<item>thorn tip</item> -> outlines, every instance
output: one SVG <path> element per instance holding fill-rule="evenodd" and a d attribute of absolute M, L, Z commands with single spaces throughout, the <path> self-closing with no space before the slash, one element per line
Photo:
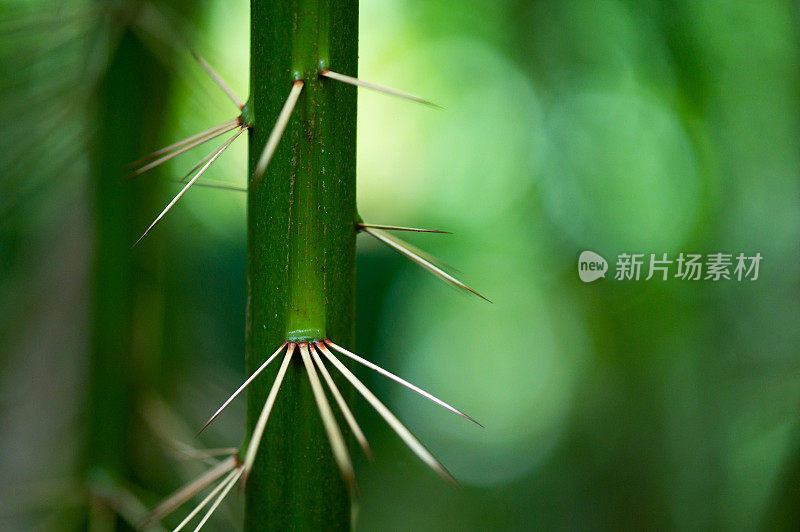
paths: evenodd
<path fill-rule="evenodd" d="M 358 226 L 359 230 L 366 231 L 366 229 L 375 229 L 393 231 L 399 231 L 416 232 L 440 234 L 446 234 L 451 235 L 454 233 L 447 231 L 419 228 L 407 227 L 403 226 L 383 225 L 375 224 L 359 223 Z"/>
<path fill-rule="evenodd" d="M 132 247 L 136 246 L 155 226 L 167 213 L 216 160 L 245 129 L 240 127 L 237 132 L 217 149 L 209 159 L 195 175 L 187 183 L 161 212 L 142 235 L 139 238 Z"/>
<path fill-rule="evenodd" d="M 384 86 L 364 81 L 354 77 L 341 74 L 327 69 L 320 72 L 319 75 L 328 78 L 345 83 L 366 88 L 408 100 L 423 104 L 434 108 L 443 109 L 439 105 L 414 95 Z"/>
<path fill-rule="evenodd" d="M 407 243 L 378 229 L 374 229 L 368 226 L 363 226 L 365 232 L 397 251 L 441 279 L 452 285 L 467 291 L 492 304 L 492 301 L 485 297 L 443 270 L 424 257 L 411 246 Z"/>

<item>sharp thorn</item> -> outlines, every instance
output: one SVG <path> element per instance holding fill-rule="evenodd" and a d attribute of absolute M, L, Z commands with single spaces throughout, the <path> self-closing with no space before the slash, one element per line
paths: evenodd
<path fill-rule="evenodd" d="M 224 134 L 238 126 L 234 126 L 230 128 L 220 130 L 212 134 L 184 146 L 139 168 L 131 173 L 131 177 L 135 177 L 144 173 L 151 169 L 156 167 L 176 157 L 181 154 L 186 152 Z"/>
<path fill-rule="evenodd" d="M 213 69 L 208 63 L 193 50 L 190 50 L 194 58 L 212 79 L 240 110 L 244 107 L 244 103 L 239 99 L 235 93 Z"/>
<path fill-rule="evenodd" d="M 239 468 L 234 473 L 234 475 L 228 480 L 221 492 L 214 501 L 214 502 L 195 529 L 194 532 L 199 532 L 228 493 L 236 483 L 242 474 L 243 469 Z"/>
<path fill-rule="evenodd" d="M 156 218 L 147 229 L 131 247 L 135 247 L 154 227 L 189 189 L 230 145 L 245 129 L 241 128 L 236 133 L 215 151 L 213 155 L 195 175 L 182 189 Z"/>
<path fill-rule="evenodd" d="M 233 447 L 228 448 L 194 449 L 188 446 L 183 449 L 176 449 L 174 452 L 177 458 L 181 459 L 192 460 L 192 459 L 207 460 L 214 459 L 220 456 L 228 457 L 232 456 L 238 452 L 238 449 Z"/>
<path fill-rule="evenodd" d="M 222 190 L 241 192 L 247 192 L 248 188 L 217 181 L 205 180 L 207 181 L 200 181 L 196 182 L 194 186 L 198 187 Z M 172 182 L 177 183 L 186 183 L 182 180 L 173 179 Z"/>
<path fill-rule="evenodd" d="M 359 230 L 373 229 L 395 231 L 399 231 L 418 232 L 425 233 L 446 234 L 450 235 L 454 233 L 446 231 L 417 228 L 399 226 L 385 225 L 371 224 L 359 223 L 358 226 Z"/>
<path fill-rule="evenodd" d="M 251 436 L 246 452 L 243 469 L 243 481 L 245 481 L 252 467 L 271 411 L 273 407 L 279 390 L 287 370 L 296 346 L 294 343 L 289 343 L 287 351 L 274 382 L 271 388 L 255 427 Z"/>
<path fill-rule="evenodd" d="M 409 251 L 445 271 L 453 272 L 453 274 L 459 274 L 464 273 L 450 265 L 445 263 L 429 253 L 403 240 L 397 239 Z M 373 228 L 369 225 L 359 228 L 359 232 L 367 233 Z M 372 235 L 374 239 L 374 235 Z"/>
<path fill-rule="evenodd" d="M 432 102 L 411 94 L 384 86 L 361 80 L 357 78 L 338 73 L 328 70 L 323 70 L 319 75 L 345 83 L 366 88 L 398 97 L 436 108 L 442 109 L 442 107 Z"/>
<path fill-rule="evenodd" d="M 414 453 L 441 477 L 457 486 L 457 482 L 447 470 L 372 392 L 340 361 L 332 354 L 322 342 L 314 342 L 317 348 L 342 374 L 373 407 Z"/>
<path fill-rule="evenodd" d="M 168 160 L 184 152 L 221 135 L 235 128 L 239 125 L 237 117 L 224 123 L 192 136 L 156 151 L 141 159 L 129 165 L 130 168 L 134 168 L 140 165 L 146 165 L 132 171 L 129 177 L 134 177 L 143 173 L 151 168 Z M 149 162 L 165 154 L 169 154 L 154 162 Z"/>
<path fill-rule="evenodd" d="M 221 462 L 176 491 L 161 502 L 141 523 L 141 529 L 150 524 L 161 520 L 223 475 L 235 468 L 238 460 L 234 455 Z"/>
<path fill-rule="evenodd" d="M 389 235 L 381 230 L 365 227 L 364 231 L 418 264 L 436 276 L 455 286 L 470 292 L 490 303 L 492 301 L 469 287 L 431 262 L 414 251 L 412 246 L 397 238 Z"/>
<path fill-rule="evenodd" d="M 232 119 L 216 126 L 214 126 L 204 131 L 189 137 L 153 152 L 142 158 L 129 164 L 126 168 L 132 169 L 158 157 L 159 156 L 174 150 L 227 127 L 235 127 L 237 119 Z"/>
<path fill-rule="evenodd" d="M 182 183 L 186 183 L 192 174 L 212 157 L 213 157 L 216 151 L 212 151 L 195 164 L 195 165 L 178 181 Z M 242 130 L 250 128 L 246 125 L 241 125 Z"/>
<path fill-rule="evenodd" d="M 301 355 L 322 422 L 336 461 L 345 483 L 353 495 L 357 492 L 354 469 L 347 449 L 347 445 L 332 411 L 310 356 L 308 344 L 300 342 L 299 347 Z"/>
<path fill-rule="evenodd" d="M 261 179 L 275 151 L 289 121 L 290 117 L 302 90 L 304 84 L 302 80 L 298 80 L 293 83 L 292 88 L 285 102 L 273 128 L 269 136 L 266 144 L 259 158 L 255 172 L 255 180 L 257 181 Z"/>
<path fill-rule="evenodd" d="M 268 357 L 266 361 L 248 377 L 240 387 L 225 401 L 209 419 L 196 435 L 198 435 L 204 431 L 222 412 L 258 375 L 262 372 L 287 345 L 285 341 L 272 355 Z"/>
<path fill-rule="evenodd" d="M 229 483 L 231 478 L 235 476 L 237 470 L 233 470 L 197 505 L 193 509 L 172 532 L 178 532 L 184 528 L 211 500 L 218 493 Z"/>
<path fill-rule="evenodd" d="M 485 428 L 481 423 L 447 403 L 387 370 L 335 344 L 327 338 L 324 342 L 333 349 L 353 360 L 371 369 L 392 380 L 438 405 L 483 428 Z"/>
<path fill-rule="evenodd" d="M 314 361 L 339 407 L 352 432 L 365 454 L 371 462 L 374 462 L 374 456 L 368 442 L 352 412 L 348 406 L 338 387 L 320 358 L 313 344 L 309 344 L 309 351 Z"/>

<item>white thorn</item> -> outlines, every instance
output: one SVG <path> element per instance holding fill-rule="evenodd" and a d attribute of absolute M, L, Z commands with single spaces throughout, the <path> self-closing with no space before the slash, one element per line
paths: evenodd
<path fill-rule="evenodd" d="M 192 54 L 195 59 L 200 65 L 209 75 L 215 82 L 220 87 L 239 109 L 243 109 L 244 104 L 237 96 L 234 92 L 212 68 L 209 64 L 196 53 L 192 50 Z"/>
<path fill-rule="evenodd" d="M 139 243 L 166 214 L 199 178 L 216 160 L 244 130 L 244 128 L 240 128 L 234 135 L 221 146 L 220 146 L 209 160 L 173 199 L 151 224 L 148 228 L 136 242 L 134 246 Z"/>
<path fill-rule="evenodd" d="M 377 365 L 335 344 L 329 340 L 325 340 L 325 343 L 342 354 L 363 365 L 375 371 L 413 391 L 438 405 L 482 427 L 482 425 L 472 418 L 454 407 L 429 393 L 400 377 Z"/>
<path fill-rule="evenodd" d="M 351 430 L 354 436 L 359 443 L 367 457 L 372 461 L 374 457 L 367 440 L 356 419 L 346 402 L 339 389 L 320 358 L 312 344 L 309 344 L 309 350 L 316 365 L 320 371 Z"/>
<path fill-rule="evenodd" d="M 160 149 L 130 164 L 130 166 L 133 167 L 143 164 L 159 156 L 196 141 L 207 136 L 223 130 L 228 131 L 234 128 L 238 123 L 238 117 L 230 120 L 197 134 Z"/>
<path fill-rule="evenodd" d="M 438 230 L 434 230 L 428 229 L 399 226 L 385 225 L 361 223 L 358 225 L 360 229 L 368 229 L 366 228 L 375 229 L 393 231 L 422 232 L 420 233 L 448 234 L 452 234 L 451 232 Z"/>
<path fill-rule="evenodd" d="M 218 464 L 184 486 L 180 488 L 161 502 L 144 520 L 143 525 L 159 521 L 171 513 L 176 509 L 223 475 L 234 468 L 237 460 L 235 456 L 231 456 L 230 458 Z"/>
<path fill-rule="evenodd" d="M 385 244 L 391 247 L 438 277 L 458 287 L 468 291 L 490 303 L 490 300 L 472 289 L 454 277 L 410 249 L 410 246 L 401 240 L 386 233 L 380 230 L 365 227 L 364 231 Z"/>
<path fill-rule="evenodd" d="M 344 438 L 334 416 L 309 354 L 308 344 L 300 343 L 299 348 L 317 406 L 336 461 L 346 484 L 351 491 L 355 490 L 355 475 Z"/>
<path fill-rule="evenodd" d="M 221 405 L 200 430 L 198 434 L 204 430 L 248 385 L 263 371 L 286 346 L 286 342 L 284 342 L 258 369 L 254 371 L 234 393 Z"/>
<path fill-rule="evenodd" d="M 172 532 L 178 532 L 184 528 L 210 501 L 216 494 L 220 492 L 229 481 L 236 475 L 237 471 L 235 468 L 197 505 L 193 509 Z"/>
<path fill-rule="evenodd" d="M 370 390 L 340 361 L 320 342 L 316 342 L 316 346 L 331 362 L 373 407 L 414 453 L 444 479 L 456 485 L 457 483 L 450 473 L 443 466 Z"/>
<path fill-rule="evenodd" d="M 323 70 L 319 75 L 345 83 L 370 89 L 419 103 L 433 107 L 441 108 L 439 105 L 414 95 L 384 86 L 361 80 L 357 78 L 345 75 L 328 70 Z"/>
<path fill-rule="evenodd" d="M 290 118 L 292 112 L 296 104 L 304 84 L 302 80 L 295 81 L 272 130 L 256 166 L 255 179 L 258 180 L 262 177 L 275 151 Z"/>
<path fill-rule="evenodd" d="M 227 484 L 204 516 L 203 518 L 193 532 L 198 532 L 204 525 L 211 516 L 222 501 L 238 480 L 242 473 L 242 469 L 238 469 L 235 473 L 233 477 L 229 480 Z"/>
<path fill-rule="evenodd" d="M 247 188 L 233 184 L 220 181 L 209 180 L 205 180 L 196 182 L 194 186 L 197 187 L 213 189 L 241 192 L 247 192 Z M 177 180 L 173 180 L 173 182 L 178 183 L 183 183 L 183 181 Z"/>
<path fill-rule="evenodd" d="M 250 443 L 247 448 L 244 463 L 244 474 L 246 478 L 252 467 L 271 411 L 274 405 L 280 387 L 285 375 L 296 344 L 289 342 L 287 351 L 274 382 L 272 386 L 252 434 Z"/>
<path fill-rule="evenodd" d="M 139 175 L 172 159 L 183 153 L 201 145 L 230 131 L 239 126 L 235 121 L 215 130 L 210 130 L 206 135 L 191 139 L 191 141 L 183 143 L 179 148 L 133 171 L 131 175 L 134 176 Z"/>
<path fill-rule="evenodd" d="M 175 452 L 178 458 L 189 460 L 193 459 L 206 460 L 214 460 L 215 458 L 220 456 L 229 457 L 237 453 L 238 449 L 233 447 L 227 448 L 195 449 L 188 446 L 182 449 L 176 449 Z M 216 465 L 217 461 L 215 460 L 212 465 Z"/>

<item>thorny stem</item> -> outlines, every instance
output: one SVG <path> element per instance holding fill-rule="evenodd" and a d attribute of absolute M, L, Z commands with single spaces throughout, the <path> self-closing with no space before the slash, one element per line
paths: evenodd
<path fill-rule="evenodd" d="M 284 341 L 305 342 L 329 337 L 346 346 L 352 345 L 354 305 L 356 89 L 318 76 L 327 67 L 356 76 L 358 0 L 251 0 L 251 99 L 247 107 L 251 118 L 249 161 L 247 268 L 248 279 L 247 368 L 249 375 Z M 264 440 L 246 484 L 245 529 L 250 530 L 349 530 L 352 505 L 328 442 L 301 356 L 293 357 L 264 436 Z M 305 84 L 279 144 L 262 179 L 254 179 L 254 171 L 273 125 L 293 85 L 299 79 Z M 248 434 L 252 433 L 279 366 L 273 365 L 264 371 L 270 375 L 254 381 L 248 392 Z"/>

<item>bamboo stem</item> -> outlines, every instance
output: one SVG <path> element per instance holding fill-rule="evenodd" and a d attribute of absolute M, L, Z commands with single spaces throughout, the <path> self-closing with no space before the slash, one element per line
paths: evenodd
<path fill-rule="evenodd" d="M 92 288 L 92 329 L 87 398 L 86 476 L 109 478 L 113 482 L 124 481 L 132 468 L 129 444 L 138 393 L 155 378 L 153 361 L 159 357 L 161 336 L 160 313 L 163 303 L 163 277 L 159 265 L 160 243 L 156 240 L 133 255 L 129 248 L 151 205 L 159 201 L 158 188 L 151 183 L 132 182 L 121 185 L 125 172 L 120 162 L 132 160 L 142 152 L 145 139 L 161 126 L 168 89 L 166 83 L 153 84 L 146 81 L 162 75 L 147 49 L 132 32 L 125 30 L 97 89 L 94 106 L 97 111 L 92 190 L 94 234 Z M 103 505 L 96 505 L 89 515 L 89 520 L 107 518 L 114 523 L 118 519 Z M 125 125 L 126 135 L 119 134 L 120 123 Z"/>
<path fill-rule="evenodd" d="M 248 276 L 247 371 L 252 374 L 283 341 L 306 342 L 331 337 L 350 345 L 353 336 L 356 215 L 355 202 L 356 88 L 319 78 L 319 73 L 330 66 L 347 73 L 357 73 L 357 0 L 251 0 L 251 99 L 246 110 L 252 117 L 249 156 L 247 271 Z M 301 356 L 291 361 L 246 486 L 245 530 L 346 530 L 350 529 L 351 502 L 330 448 Z M 256 166 L 294 82 L 303 81 L 302 90 L 263 175 L 256 179 Z M 248 435 L 252 432 L 279 367 L 272 365 L 248 388 Z"/>

